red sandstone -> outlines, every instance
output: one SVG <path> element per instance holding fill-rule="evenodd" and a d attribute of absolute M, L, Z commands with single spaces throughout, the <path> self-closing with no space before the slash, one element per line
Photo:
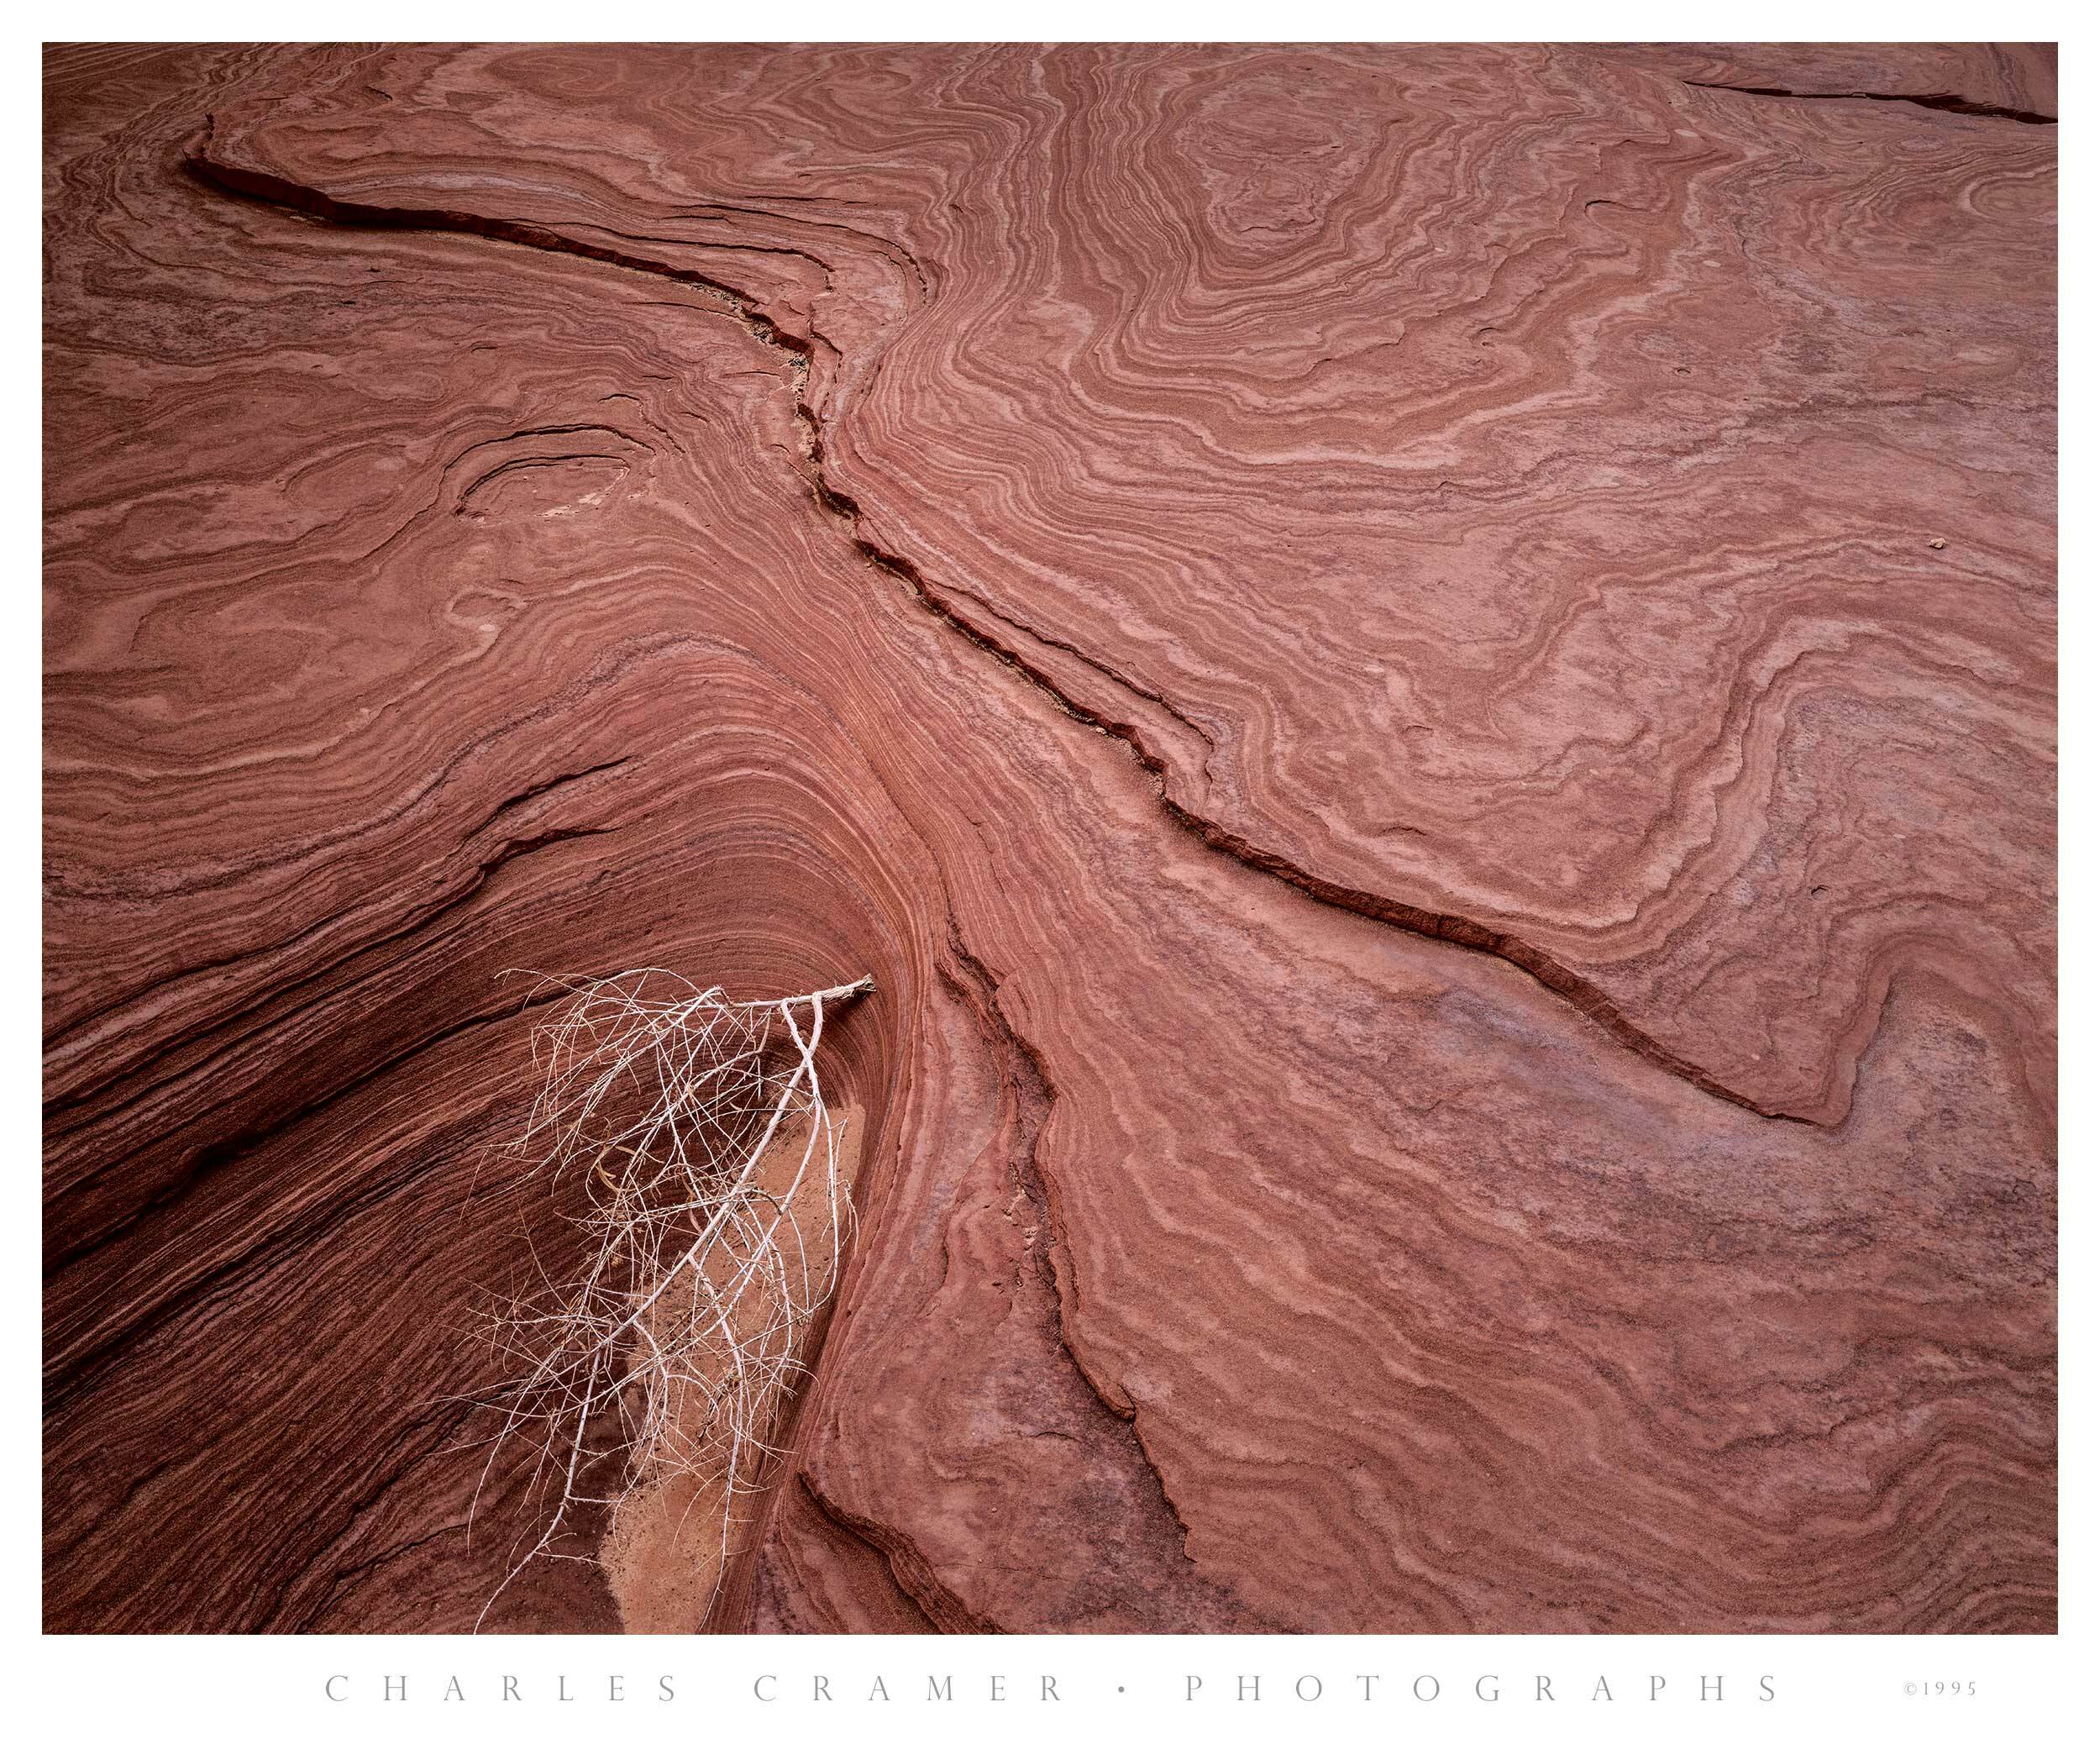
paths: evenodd
<path fill-rule="evenodd" d="M 2038 1631 L 2055 1626 L 2054 185 L 2054 56 L 2045 50 L 1667 48 L 55 50 L 47 65 L 46 1626 L 64 1630 L 451 1630 L 472 1622 L 524 1525 L 508 1467 L 465 1530 L 481 1457 L 462 1396 L 490 1380 L 470 1316 L 556 1222 L 489 1162 L 531 1093 L 517 967 L 583 974 L 661 961 L 756 995 L 876 975 L 832 1042 L 838 1096 L 866 1111 L 860 1234 L 761 1537 L 716 1610 L 716 1627 L 792 1630 Z M 600 1573 L 552 1563 L 506 1593 L 496 1627 L 617 1627 Z"/>

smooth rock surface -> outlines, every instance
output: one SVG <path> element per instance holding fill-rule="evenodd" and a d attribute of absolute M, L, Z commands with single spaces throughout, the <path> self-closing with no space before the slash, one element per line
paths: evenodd
<path fill-rule="evenodd" d="M 55 1630 L 464 1629 L 533 1526 L 511 1463 L 483 1473 L 470 1397 L 492 1379 L 472 1317 L 562 1212 L 499 1152 L 529 1097 L 530 969 L 603 974 L 652 961 L 757 995 L 876 976 L 828 1044 L 838 1095 L 864 1112 L 860 1233 L 767 1516 L 712 1621 L 775 1630 L 2040 1631 L 2055 1627 L 2054 128 L 1844 90 L 2053 113 L 2053 59 L 2028 50 L 1671 48 L 52 50 L 47 64 L 46 1624 Z M 612 1591 L 591 1562 L 535 1564 L 486 1627 L 617 1627 Z"/>

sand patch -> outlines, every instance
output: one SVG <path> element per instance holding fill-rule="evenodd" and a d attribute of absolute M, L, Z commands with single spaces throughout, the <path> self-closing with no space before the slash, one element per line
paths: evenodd
<path fill-rule="evenodd" d="M 758 1448 L 739 1458 L 732 1494 L 729 1448 L 719 1446 L 694 1468 L 653 1477 L 646 1472 L 617 1508 L 598 1554 L 628 1633 L 699 1632 L 737 1558 L 748 1551 L 780 1463 Z M 827 1298 L 835 1281 L 834 1248 L 843 1256 L 847 1232 L 835 1230 L 827 1195 L 798 1195 L 792 1219 L 798 1240 L 785 1243 L 787 1263 L 806 1269 L 807 1290 L 797 1269 L 797 1290 L 806 1300 Z M 766 1195 L 783 1197 L 801 1166 L 811 1137 L 806 1119 L 781 1129 L 759 1159 L 756 1185 Z M 833 1112 L 841 1204 L 848 1206 L 860 1163 L 864 1120 L 858 1106 L 845 1103 Z M 696 1385 L 680 1405 L 685 1437 L 706 1438 L 701 1416 L 711 1408 L 707 1390 L 732 1379 L 718 1360 L 704 1366 Z M 799 1389 L 775 1394 L 770 1408 L 752 1428 L 770 1447 Z M 736 1330 L 749 1339 L 764 1332 L 769 1301 L 748 1294 L 740 1305 Z M 791 1355 L 797 1363 L 810 1362 L 827 1315 L 794 1329 Z M 711 1268 L 711 1282 L 722 1284 L 729 1263 L 726 1258 Z"/>

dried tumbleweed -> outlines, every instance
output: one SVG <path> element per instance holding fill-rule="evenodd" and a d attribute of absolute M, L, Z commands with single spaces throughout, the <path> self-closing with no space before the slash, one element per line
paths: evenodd
<path fill-rule="evenodd" d="M 612 1508 L 675 1476 L 693 1477 L 721 1508 L 721 1560 L 726 1563 L 735 1500 L 764 1488 L 776 1414 L 802 1375 L 803 1336 L 829 1300 L 853 1215 L 834 1123 L 822 1095 L 816 1058 L 827 1007 L 871 990 L 872 978 L 781 1000 L 738 1001 L 665 970 L 648 968 L 565 985 L 575 995 L 533 1040 L 542 1086 L 517 1145 L 533 1162 L 528 1174 L 580 1182 L 589 1207 L 580 1217 L 585 1263 L 496 1314 L 494 1324 L 515 1376 L 499 1393 L 497 1444 L 522 1433 L 539 1443 L 536 1482 L 553 1500 L 551 1519 L 502 1584 L 535 1556 L 549 1555 L 580 1507 Z M 607 1416 L 619 1426 L 614 1446 L 602 1446 Z"/>

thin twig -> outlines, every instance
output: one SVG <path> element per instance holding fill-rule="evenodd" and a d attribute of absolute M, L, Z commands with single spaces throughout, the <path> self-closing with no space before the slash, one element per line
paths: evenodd
<path fill-rule="evenodd" d="M 778 1001 L 738 1001 L 659 968 L 561 985 L 574 995 L 533 1037 L 533 1059 L 543 1081 L 515 1147 L 552 1184 L 577 1176 L 589 1210 L 575 1218 L 588 1258 L 567 1284 L 550 1283 L 494 1316 L 495 1333 L 515 1373 L 490 1403 L 502 1415 L 488 1462 L 514 1434 L 530 1433 L 540 1447 L 538 1485 L 559 1484 L 544 1531 L 491 1594 L 480 1619 L 527 1563 L 550 1549 L 582 1506 L 618 1509 L 638 1494 L 681 1474 L 720 1486 L 722 1513 L 717 1586 L 727 1561 L 737 1500 L 763 1489 L 774 1457 L 771 1428 L 801 1374 L 804 1337 L 830 1298 L 851 1224 L 852 1206 L 816 1064 L 827 1008 L 873 990 L 872 977 Z M 625 1433 L 618 1446 L 594 1452 L 585 1444 L 593 1421 L 615 1408 Z M 608 1494 L 592 1493 L 609 1465 Z"/>

